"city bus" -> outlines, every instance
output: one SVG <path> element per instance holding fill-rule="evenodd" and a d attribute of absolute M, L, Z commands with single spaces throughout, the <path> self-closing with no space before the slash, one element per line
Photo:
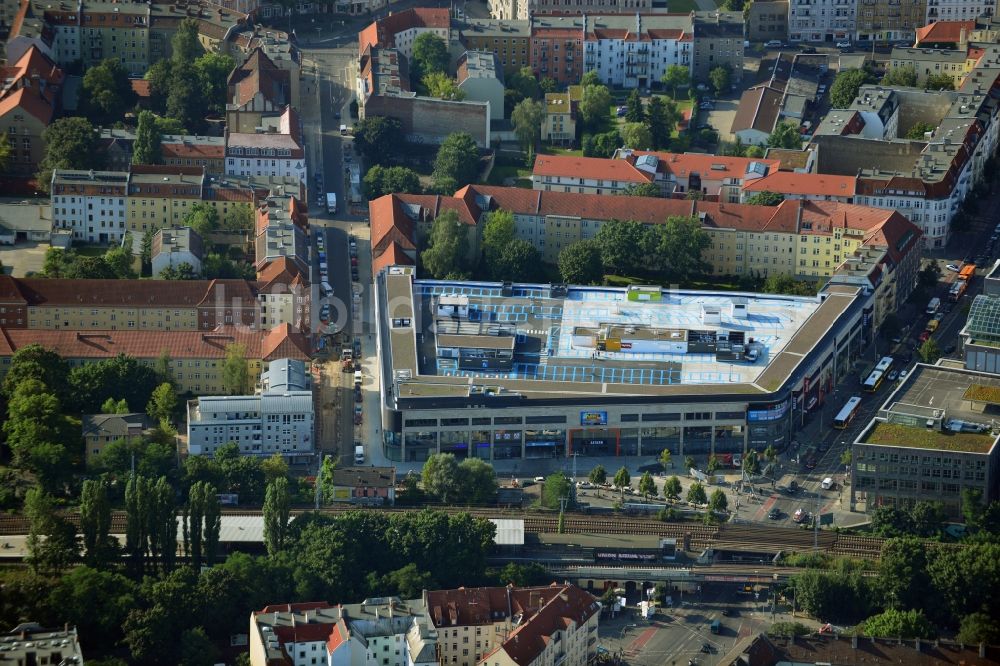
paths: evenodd
<path fill-rule="evenodd" d="M 874 370 L 863 383 L 863 390 L 866 392 L 873 393 L 877 391 L 881 385 L 884 377 L 884 373 L 878 370 Z"/>
<path fill-rule="evenodd" d="M 886 356 L 881 358 L 874 368 L 874 370 L 882 372 L 883 374 L 887 374 L 891 368 L 894 362 L 894 358 L 890 356 Z"/>
<path fill-rule="evenodd" d="M 845 429 L 851 422 L 856 414 L 861 403 L 861 396 L 852 396 L 834 419 L 833 423 L 833 427 L 839 429 Z"/>

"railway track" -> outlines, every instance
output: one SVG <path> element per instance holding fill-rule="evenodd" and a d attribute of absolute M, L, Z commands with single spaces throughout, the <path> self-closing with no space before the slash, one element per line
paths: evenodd
<path fill-rule="evenodd" d="M 688 537 L 690 551 L 700 551 L 710 548 L 752 552 L 806 552 L 813 550 L 814 534 L 808 530 L 773 527 L 764 525 L 732 524 L 709 526 L 698 524 L 663 522 L 654 518 L 617 516 L 609 517 L 567 513 L 564 522 L 564 532 L 572 534 L 613 535 L 645 535 L 676 539 L 681 543 Z M 829 554 L 874 560 L 878 559 L 884 542 L 883 538 L 826 531 L 820 531 L 816 537 L 819 550 Z M 433 507 L 451 513 L 466 512 L 475 517 L 500 519 L 504 518 L 523 519 L 526 533 L 553 533 L 558 531 L 558 518 L 553 515 L 542 515 L 511 510 L 455 507 Z M 28 534 L 29 522 L 20 516 L 0 516 L 0 537 Z M 125 512 L 115 510 L 112 514 L 111 533 L 124 533 L 126 520 Z M 222 514 L 228 516 L 261 516 L 261 509 L 223 509 Z M 348 505 L 327 507 L 320 511 L 329 515 L 358 509 Z M 386 513 L 401 513 L 419 510 L 414 508 L 393 507 L 370 509 Z M 67 513 L 63 516 L 74 524 L 79 525 L 79 514 Z M 294 509 L 292 515 L 307 513 L 312 509 Z M 957 544 L 934 544 L 944 546 L 961 547 Z"/>

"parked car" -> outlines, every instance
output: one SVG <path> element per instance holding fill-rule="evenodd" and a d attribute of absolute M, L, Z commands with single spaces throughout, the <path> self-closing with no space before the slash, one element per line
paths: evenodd
<path fill-rule="evenodd" d="M 806 46 L 802 48 L 800 52 L 803 54 L 816 54 L 817 52 L 815 47 L 810 46 Z"/>
<path fill-rule="evenodd" d="M 921 332 L 921 333 L 918 337 L 918 339 L 921 344 L 925 342 L 930 338 L 931 332 L 927 330 L 925 330 Z"/>
<path fill-rule="evenodd" d="M 956 265 L 954 264 L 947 264 L 945 269 L 955 272 L 960 272 L 961 269 Z"/>
<path fill-rule="evenodd" d="M 908 370 L 903 369 L 905 370 L 900 371 L 899 376 L 899 380 L 901 381 L 905 379 L 908 375 Z"/>
<path fill-rule="evenodd" d="M 767 48 L 781 48 L 784 44 L 779 40 L 769 40 L 763 45 Z"/>
<path fill-rule="evenodd" d="M 797 523 L 801 523 L 805 522 L 808 518 L 809 514 L 801 508 L 798 508 L 793 515 L 793 521 Z"/>
<path fill-rule="evenodd" d="M 889 381 L 894 381 L 898 378 L 898 374 L 897 370 L 891 370 L 888 376 Z"/>
<path fill-rule="evenodd" d="M 362 403 L 363 401 L 363 394 L 360 388 L 355 388 L 354 397 L 356 403 Z"/>
<path fill-rule="evenodd" d="M 849 41 L 842 41 L 836 43 L 835 46 L 840 49 L 848 49 L 852 47 L 852 43 Z"/>
<path fill-rule="evenodd" d="M 617 107 L 616 112 L 617 117 L 624 117 L 627 113 L 627 107 L 623 105 L 621 105 Z"/>
<path fill-rule="evenodd" d="M 714 103 L 707 101 L 699 104 L 699 109 L 704 110 L 711 110 L 715 108 L 715 107 Z"/>
<path fill-rule="evenodd" d="M 781 518 L 781 513 L 780 509 L 776 508 L 772 508 L 767 514 L 769 519 L 773 520 L 777 520 Z"/>
<path fill-rule="evenodd" d="M 955 352 L 957 348 L 955 344 L 950 344 L 946 346 L 944 350 L 945 354 L 951 354 Z"/>

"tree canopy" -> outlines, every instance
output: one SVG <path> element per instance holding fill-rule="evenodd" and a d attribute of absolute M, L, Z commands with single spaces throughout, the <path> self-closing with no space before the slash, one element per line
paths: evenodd
<path fill-rule="evenodd" d="M 446 210 L 437 216 L 432 225 L 428 240 L 428 246 L 420 255 L 423 268 L 436 278 L 465 276 L 468 264 L 468 231 L 465 225 L 461 223 L 456 212 L 452 210 Z"/>
<path fill-rule="evenodd" d="M 857 95 L 861 86 L 867 83 L 874 83 L 873 78 L 867 70 L 859 69 L 847 69 L 838 73 L 830 89 L 831 107 L 845 109 L 849 107 Z"/>
<path fill-rule="evenodd" d="M 402 193 L 419 194 L 422 190 L 418 174 L 408 167 L 396 166 L 386 167 L 376 164 L 366 172 L 363 181 L 363 186 L 366 197 L 370 200 L 390 193 Z"/>
<path fill-rule="evenodd" d="M 458 189 L 475 181 L 479 170 L 479 150 L 472 136 L 466 132 L 457 132 L 450 135 L 444 140 L 439 148 L 434 164 L 433 176 L 435 187 L 439 193 L 452 194 Z"/>
<path fill-rule="evenodd" d="M 83 78 L 80 98 L 82 107 L 88 118 L 95 124 L 104 125 L 123 120 L 126 113 L 132 110 L 137 100 L 129 79 L 129 73 L 118 58 L 109 58 L 88 69 Z"/>
<path fill-rule="evenodd" d="M 56 169 L 100 169 L 104 164 L 98 149 L 97 136 L 93 126 L 86 118 L 71 116 L 57 119 L 43 130 L 42 136 L 45 147 L 45 153 L 39 165 L 38 187 L 46 191 L 50 188 L 52 171 Z"/>

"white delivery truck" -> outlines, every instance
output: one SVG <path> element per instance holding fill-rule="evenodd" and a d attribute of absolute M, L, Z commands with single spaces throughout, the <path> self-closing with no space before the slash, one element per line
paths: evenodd
<path fill-rule="evenodd" d="M 337 198 L 336 193 L 328 192 L 326 195 L 328 213 L 333 214 L 337 212 Z"/>
<path fill-rule="evenodd" d="M 365 461 L 364 447 L 361 445 L 356 443 L 355 449 L 354 460 L 355 464 L 363 464 Z"/>

